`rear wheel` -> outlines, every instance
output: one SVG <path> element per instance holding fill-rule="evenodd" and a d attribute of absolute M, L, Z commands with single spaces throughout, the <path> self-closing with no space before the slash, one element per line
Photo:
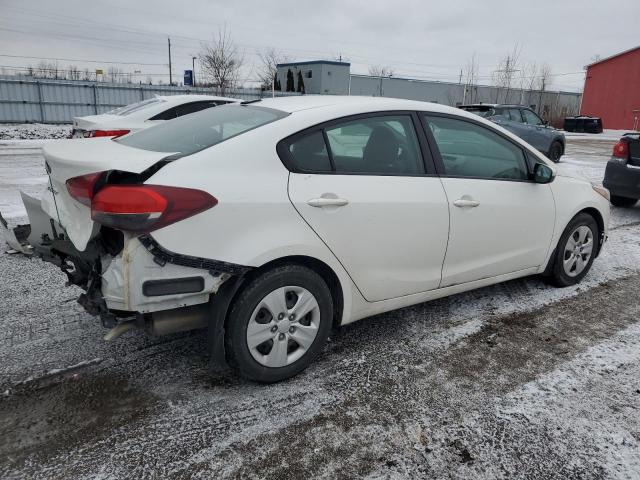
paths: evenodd
<path fill-rule="evenodd" d="M 614 206 L 621 207 L 629 207 L 634 206 L 638 199 L 631 198 L 618 196 L 615 195 L 611 195 L 610 201 Z"/>
<path fill-rule="evenodd" d="M 322 278 L 311 269 L 297 265 L 288 265 L 265 272 L 252 281 L 239 295 L 233 306 L 228 319 L 225 340 L 230 365 L 243 377 L 260 382 L 269 383 L 280 381 L 295 375 L 305 369 L 321 351 L 329 335 L 333 318 L 333 304 L 330 290 Z"/>
<path fill-rule="evenodd" d="M 556 163 L 558 163 L 563 153 L 563 149 L 562 144 L 558 141 L 554 141 L 551 145 L 549 152 L 549 159 Z"/>
<path fill-rule="evenodd" d="M 550 280 L 555 286 L 564 287 L 579 283 L 589 271 L 594 260 L 599 239 L 599 228 L 594 218 L 590 214 L 582 213 L 574 217 L 564 230 L 555 253 L 554 263 L 550 273 Z"/>

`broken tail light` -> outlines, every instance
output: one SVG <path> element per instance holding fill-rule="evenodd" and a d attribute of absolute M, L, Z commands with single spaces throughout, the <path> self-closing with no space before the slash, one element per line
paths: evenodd
<path fill-rule="evenodd" d="M 218 202 L 216 198 L 203 191 L 194 189 L 155 185 L 106 185 L 95 194 L 91 203 L 91 217 L 96 222 L 112 228 L 137 233 L 146 233 L 190 217 L 215 206 Z"/>
<path fill-rule="evenodd" d="M 95 187 L 103 172 L 98 172 L 72 178 L 66 181 L 66 186 L 68 191 L 72 198 L 85 205 L 91 208 L 91 202 L 94 195 Z"/>

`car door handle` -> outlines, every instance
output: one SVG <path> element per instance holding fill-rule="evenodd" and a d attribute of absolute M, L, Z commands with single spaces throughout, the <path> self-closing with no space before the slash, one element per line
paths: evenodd
<path fill-rule="evenodd" d="M 327 206 L 344 206 L 348 204 L 348 200 L 340 198 L 329 198 L 322 197 L 318 198 L 314 198 L 307 201 L 307 204 L 313 207 L 319 208 Z"/>
<path fill-rule="evenodd" d="M 480 205 L 480 203 L 474 200 L 466 199 L 462 198 L 454 201 L 453 203 L 455 206 L 463 208 L 464 207 L 476 207 Z"/>

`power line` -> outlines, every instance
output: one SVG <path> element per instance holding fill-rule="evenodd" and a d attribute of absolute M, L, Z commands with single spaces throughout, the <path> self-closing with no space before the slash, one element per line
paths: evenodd
<path fill-rule="evenodd" d="M 26 56 L 20 55 L 0 54 L 0 57 L 27 59 L 49 60 L 83 62 L 87 63 L 108 64 L 133 65 L 152 66 L 164 66 L 167 64 L 157 63 L 131 62 L 123 62 L 113 61 L 99 60 L 77 59 L 68 58 L 52 57 Z"/>

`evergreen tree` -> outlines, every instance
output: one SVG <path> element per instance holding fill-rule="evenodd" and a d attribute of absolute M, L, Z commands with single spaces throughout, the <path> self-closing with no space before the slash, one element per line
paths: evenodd
<path fill-rule="evenodd" d="M 298 83 L 297 88 L 297 92 L 305 94 L 305 86 L 303 78 L 302 73 L 301 71 L 298 71 L 298 77 L 297 81 Z"/>
<path fill-rule="evenodd" d="M 287 76 L 286 91 L 289 92 L 295 92 L 294 77 L 292 72 L 291 69 L 288 69 Z"/>
<path fill-rule="evenodd" d="M 281 85 L 277 75 L 277 74 L 278 73 L 274 74 L 274 81 L 273 79 L 274 90 L 279 91 L 281 90 Z"/>
<path fill-rule="evenodd" d="M 281 85 L 281 83 L 279 79 L 278 78 L 275 86 L 275 90 L 280 91 L 282 90 Z"/>

